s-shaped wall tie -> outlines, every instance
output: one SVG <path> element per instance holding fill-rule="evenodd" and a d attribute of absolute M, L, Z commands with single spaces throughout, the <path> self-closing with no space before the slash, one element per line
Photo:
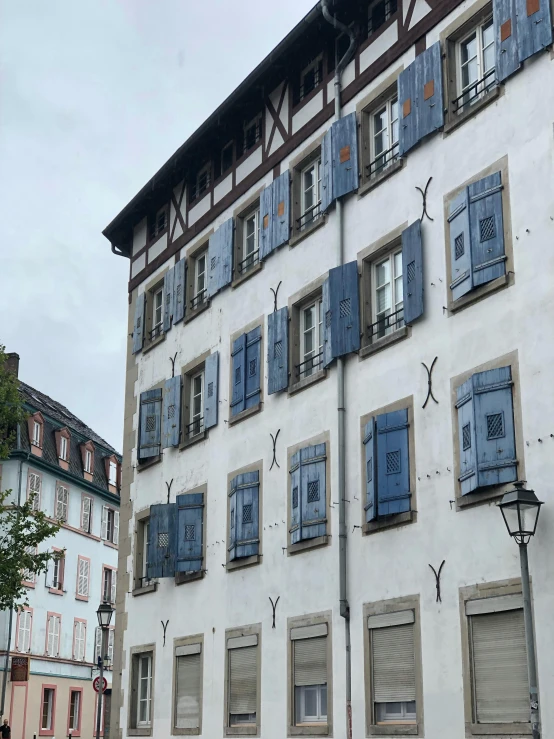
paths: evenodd
<path fill-rule="evenodd" d="M 277 306 L 277 302 L 278 292 L 280 287 L 282 283 L 282 281 L 281 280 L 278 284 L 277 288 L 275 291 L 272 287 L 270 289 L 274 296 L 274 313 L 278 310 Z"/>
<path fill-rule="evenodd" d="M 432 179 L 430 176 L 424 190 L 417 186 L 416 185 L 416 189 L 421 193 L 423 201 L 423 206 L 422 215 L 419 221 L 423 222 L 423 218 L 426 216 L 431 222 L 435 220 L 428 214 L 427 207 L 427 200 L 428 188 Z"/>
<path fill-rule="evenodd" d="M 432 387 L 432 373 L 436 362 L 439 357 L 435 357 L 429 369 L 423 361 L 422 364 L 427 371 L 428 379 L 428 389 L 427 396 L 422 408 L 425 409 L 430 397 L 431 397 L 437 405 L 439 401 L 434 397 Z"/>
<path fill-rule="evenodd" d="M 271 438 L 273 443 L 273 460 L 269 469 L 271 470 L 275 464 L 276 464 L 279 469 L 280 467 L 276 459 L 276 446 L 277 440 L 280 432 L 280 428 L 276 433 L 275 437 L 270 433 Z"/>

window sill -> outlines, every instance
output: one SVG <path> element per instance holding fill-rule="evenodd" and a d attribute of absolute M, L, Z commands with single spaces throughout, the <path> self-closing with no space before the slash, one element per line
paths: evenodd
<path fill-rule="evenodd" d="M 382 737 L 389 736 L 422 736 L 417 725 L 404 724 L 388 725 L 382 724 L 380 725 L 371 725 L 368 733 L 372 736 L 378 736 Z"/>
<path fill-rule="evenodd" d="M 302 241 L 314 232 L 326 224 L 327 220 L 326 214 L 324 214 L 310 225 L 301 231 L 294 230 L 294 235 L 290 238 L 289 243 L 289 247 L 292 248 Z"/>
<path fill-rule="evenodd" d="M 481 300 L 490 294 L 513 284 L 513 274 L 511 279 L 509 274 L 500 277 L 473 290 L 455 301 L 452 301 L 449 295 L 448 308 L 449 312 L 455 313 Z"/>
<path fill-rule="evenodd" d="M 326 724 L 317 725 L 311 724 L 312 725 L 304 724 L 306 725 L 288 726 L 288 736 L 330 736 L 330 727 Z"/>
<path fill-rule="evenodd" d="M 456 510 L 459 511 L 469 507 L 473 507 L 485 503 L 490 503 L 503 497 L 504 493 L 513 488 L 513 483 L 508 483 L 498 486 L 494 486 L 489 489 L 484 488 L 482 492 L 475 492 L 462 496 L 458 496 L 458 492 L 456 495 Z"/>
<path fill-rule="evenodd" d="M 136 588 L 132 591 L 132 596 L 137 597 L 152 592 L 156 592 L 157 588 L 157 584 L 156 582 L 142 587 Z"/>
<path fill-rule="evenodd" d="M 166 339 L 166 334 L 162 333 L 154 339 L 150 341 L 145 341 L 145 345 L 142 351 L 143 355 L 147 353 Z"/>
<path fill-rule="evenodd" d="M 152 736 L 152 727 L 146 727 L 142 728 L 127 728 L 127 736 Z"/>
<path fill-rule="evenodd" d="M 189 309 L 186 314 L 183 321 L 185 325 L 191 321 L 210 307 L 210 298 L 207 298 L 203 304 L 193 309 Z"/>
<path fill-rule="evenodd" d="M 361 198 L 395 173 L 402 169 L 404 166 L 404 158 L 400 158 L 379 174 L 372 177 L 372 178 L 365 180 L 364 184 L 358 189 L 358 197 Z"/>
<path fill-rule="evenodd" d="M 103 543 L 106 546 L 117 550 L 118 549 L 118 545 L 106 540 L 104 540 Z"/>
<path fill-rule="evenodd" d="M 465 122 L 465 121 L 474 116 L 491 103 L 499 98 L 503 91 L 503 87 L 498 83 L 494 88 L 487 93 L 484 97 L 475 103 L 466 110 L 458 114 L 449 112 L 443 131 L 444 136 L 446 136 Z"/>
<path fill-rule="evenodd" d="M 89 600 L 89 596 L 86 596 L 77 594 L 75 597 L 76 600 L 83 602 L 88 602 Z"/>
<path fill-rule="evenodd" d="M 43 452 L 42 447 L 35 445 L 31 443 L 31 452 L 34 456 L 41 457 L 42 457 Z"/>
<path fill-rule="evenodd" d="M 256 555 L 252 555 L 248 557 L 245 557 L 230 561 L 226 562 L 226 570 L 227 572 L 248 567 L 255 565 L 260 564 L 262 560 L 262 555 L 258 554 Z"/>
<path fill-rule="evenodd" d="M 225 727 L 225 736 L 255 736 L 259 735 L 259 726 L 244 726 L 229 727 Z"/>
<path fill-rule="evenodd" d="M 208 436 L 208 431 L 204 430 L 204 431 L 198 434 L 183 442 L 179 446 L 179 450 L 181 451 L 190 447 L 197 443 L 205 440 Z"/>
<path fill-rule="evenodd" d="M 502 724 L 466 724 L 466 735 L 476 735 L 481 736 L 500 735 L 503 737 L 510 737 L 526 735 L 532 735 L 531 724 L 522 724 L 504 723 Z"/>
<path fill-rule="evenodd" d="M 247 270 L 246 272 L 239 277 L 235 278 L 231 284 L 232 289 L 236 288 L 253 276 L 258 273 L 263 269 L 263 262 L 258 262 Z"/>
<path fill-rule="evenodd" d="M 363 359 L 378 352 L 399 341 L 409 337 L 408 326 L 403 326 L 402 328 L 398 329 L 387 336 L 381 338 L 368 345 L 364 346 L 359 352 L 359 360 Z"/>
<path fill-rule="evenodd" d="M 258 404 L 241 412 L 234 416 L 228 419 L 228 426 L 231 426 L 240 422 L 261 411 L 262 409 L 262 404 L 260 401 Z"/>
<path fill-rule="evenodd" d="M 162 460 L 162 455 L 160 454 L 155 457 L 148 458 L 148 461 L 140 462 L 136 465 L 137 472 L 141 472 L 161 462 Z"/>
<path fill-rule="evenodd" d="M 318 371 L 312 375 L 308 377 L 303 378 L 293 385 L 289 385 L 288 394 L 290 396 L 326 378 L 328 374 L 326 368 Z"/>
<path fill-rule="evenodd" d="M 180 728 L 172 727 L 172 735 L 183 736 L 189 736 L 200 735 L 202 729 L 198 728 Z"/>
<path fill-rule="evenodd" d="M 201 571 L 187 572 L 181 572 L 175 574 L 175 584 L 176 586 L 188 583 L 194 581 L 199 580 L 204 578 L 205 570 L 199 570 Z"/>
<path fill-rule="evenodd" d="M 287 548 L 287 554 L 292 555 L 316 548 L 328 545 L 330 537 L 329 535 L 322 535 L 324 536 L 315 537 L 311 539 L 304 540 L 295 544 L 289 545 Z"/>
<path fill-rule="evenodd" d="M 403 513 L 390 516 L 388 516 L 378 520 L 365 523 L 362 527 L 362 533 L 368 535 L 387 529 L 404 525 L 417 521 L 417 513 L 413 511 Z"/>
<path fill-rule="evenodd" d="M 59 596 L 63 596 L 65 591 L 54 588 L 49 588 L 49 593 Z"/>

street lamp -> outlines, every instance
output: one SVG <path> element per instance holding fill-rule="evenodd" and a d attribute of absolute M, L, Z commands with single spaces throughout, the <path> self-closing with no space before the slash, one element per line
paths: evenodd
<path fill-rule="evenodd" d="M 535 533 L 541 506 L 543 502 L 539 501 L 534 491 L 525 489 L 524 482 L 515 482 L 513 490 L 507 492 L 503 497 L 502 501 L 498 504 L 510 536 L 519 544 L 525 629 L 529 682 L 531 721 L 533 739 L 540 739 L 540 717 L 537 684 L 537 675 L 532 613 L 531 606 L 529 569 L 527 547 L 528 543 Z"/>
<path fill-rule="evenodd" d="M 104 669 L 104 655 L 106 651 L 106 641 L 105 637 L 109 628 L 114 610 L 108 602 L 102 602 L 97 611 L 97 615 L 99 626 L 101 630 L 101 645 L 100 654 L 98 659 L 99 667 L 99 681 L 98 706 L 96 728 L 96 739 L 100 739 L 101 729 L 101 723 L 104 695 L 103 683 L 104 679 L 103 673 Z"/>

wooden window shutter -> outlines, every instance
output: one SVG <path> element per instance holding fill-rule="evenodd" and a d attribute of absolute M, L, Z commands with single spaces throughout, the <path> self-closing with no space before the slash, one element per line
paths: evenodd
<path fill-rule="evenodd" d="M 464 188 L 449 204 L 449 213 L 448 217 L 450 236 L 451 282 L 449 287 L 454 301 L 466 294 L 473 288 L 473 272 L 472 268 L 469 199 L 468 189 Z"/>
<path fill-rule="evenodd" d="M 177 506 L 177 551 L 176 572 L 198 572 L 202 570 L 203 560 L 203 530 L 204 496 L 201 492 L 197 494 L 186 494 L 177 496 L 176 502 Z"/>
<path fill-rule="evenodd" d="M 300 482 L 299 501 L 300 511 L 301 539 L 304 540 L 326 535 L 327 531 L 326 482 L 326 444 L 322 443 L 301 449 L 299 458 L 300 468 Z"/>
<path fill-rule="evenodd" d="M 182 259 L 177 262 L 174 268 L 174 294 L 173 317 L 173 323 L 176 324 L 183 320 L 186 310 L 186 259 Z"/>
<path fill-rule="evenodd" d="M 102 631 L 100 627 L 96 627 L 95 632 L 95 662 L 97 662 L 99 657 L 103 657 L 102 652 Z"/>
<path fill-rule="evenodd" d="M 365 426 L 363 444 L 364 444 L 365 476 L 366 501 L 364 507 L 366 514 L 366 523 L 374 520 L 377 516 L 377 499 L 376 495 L 377 479 L 377 452 L 376 437 L 375 420 L 373 417 Z"/>
<path fill-rule="evenodd" d="M 208 296 L 212 297 L 232 282 L 233 256 L 234 232 L 234 219 L 230 218 L 219 227 L 209 240 L 207 271 L 208 269 Z"/>
<path fill-rule="evenodd" d="M 273 205 L 274 181 L 267 187 L 263 190 L 260 196 L 260 235 L 259 258 L 262 262 L 273 250 Z"/>
<path fill-rule="evenodd" d="M 360 347 L 359 291 L 357 262 L 353 261 L 329 270 L 328 299 L 329 307 L 323 305 L 325 328 L 330 321 L 330 341 L 331 347 L 330 351 L 332 359 L 358 351 Z"/>
<path fill-rule="evenodd" d="M 290 478 L 290 527 L 289 531 L 290 537 L 290 544 L 297 544 L 301 539 L 301 484 L 300 451 L 296 451 L 292 456 L 291 461 L 291 466 L 289 470 Z"/>
<path fill-rule="evenodd" d="M 232 561 L 236 558 L 237 523 L 236 517 L 237 515 L 237 505 L 236 482 L 236 477 L 231 482 L 229 496 L 229 514 L 230 518 L 228 526 L 229 534 L 229 541 L 228 550 L 229 560 Z"/>
<path fill-rule="evenodd" d="M 101 537 L 103 540 L 107 540 L 108 534 L 108 510 L 109 510 L 107 506 L 102 506 L 101 533 Z"/>
<path fill-rule="evenodd" d="M 157 456 L 161 453 L 162 389 L 155 389 L 141 393 L 140 398 L 139 446 L 139 459 L 144 459 Z"/>
<path fill-rule="evenodd" d="M 288 356 L 289 352 L 288 337 L 289 318 L 288 317 L 288 308 L 286 306 L 268 315 L 268 394 L 273 394 L 281 391 L 287 389 L 289 376 L 288 365 Z"/>
<path fill-rule="evenodd" d="M 323 335 L 323 355 L 322 357 L 323 367 L 326 368 L 330 366 L 334 359 L 333 352 L 332 316 L 330 285 L 329 277 L 323 282 L 322 289 L 322 301 Z"/>
<path fill-rule="evenodd" d="M 504 243 L 504 235 L 502 201 L 502 188 L 501 173 L 497 172 L 471 184 L 468 188 L 470 233 L 471 241 L 471 258 L 473 274 L 472 282 L 474 287 L 484 284 L 504 275 L 506 270 L 506 259 Z"/>
<path fill-rule="evenodd" d="M 524 622 L 522 610 L 509 610 L 503 612 L 469 616 L 475 714 L 474 721 L 481 724 L 498 723 L 530 723 L 529 690 Z"/>
<path fill-rule="evenodd" d="M 294 640 L 293 644 L 294 658 L 294 686 L 300 686 L 326 685 L 328 681 L 327 666 L 327 636 L 320 636 L 320 637 L 300 639 Z"/>
<path fill-rule="evenodd" d="M 414 627 L 413 622 L 404 624 L 371 629 L 371 648 L 373 700 L 377 703 L 382 703 L 412 701 L 416 700 L 416 687 L 414 641 Z"/>
<path fill-rule="evenodd" d="M 119 542 L 119 527 L 120 515 L 119 511 L 114 511 L 113 524 L 113 538 L 112 543 L 118 546 Z"/>
<path fill-rule="evenodd" d="M 147 551 L 148 571 L 148 579 L 171 577 L 175 576 L 176 540 L 176 504 L 159 504 L 151 506 L 150 511 L 148 553 Z"/>
<path fill-rule="evenodd" d="M 356 113 L 352 113 L 333 123 L 332 130 L 333 190 L 334 197 L 339 198 L 358 189 L 359 181 L 357 131 L 357 120 Z"/>
<path fill-rule="evenodd" d="M 413 63 L 416 67 L 416 79 L 418 84 L 417 135 L 419 140 L 439 129 L 444 125 L 443 76 L 443 65 L 440 41 L 437 42 L 420 54 Z"/>
<path fill-rule="evenodd" d="M 245 409 L 245 374 L 246 352 L 246 334 L 243 334 L 235 340 L 233 344 L 232 357 L 232 373 L 231 382 L 232 388 L 231 415 L 234 416 L 241 412 Z"/>
<path fill-rule="evenodd" d="M 233 558 L 235 559 L 257 555 L 259 551 L 259 471 L 254 471 L 238 475 L 231 481 L 231 488 L 234 498 L 234 537 L 233 541 L 234 547 Z"/>
<path fill-rule="evenodd" d="M 246 335 L 246 344 L 245 355 L 246 359 L 244 371 L 245 381 L 245 410 L 255 406 L 260 402 L 261 386 L 261 326 L 258 326 Z"/>
<path fill-rule="evenodd" d="M 398 96 L 400 112 L 399 131 L 399 155 L 404 156 L 418 141 L 417 116 L 417 111 L 416 102 L 417 98 L 416 81 L 416 68 L 414 62 L 401 72 L 398 79 Z"/>
<path fill-rule="evenodd" d="M 411 325 L 416 320 L 422 316 L 424 312 L 423 252 L 421 221 L 417 220 L 402 232 L 402 259 L 403 281 L 403 302 L 404 320 L 407 325 Z"/>
<path fill-rule="evenodd" d="M 502 82 L 519 69 L 521 65 L 519 58 L 517 35 L 518 31 L 516 15 L 516 0 L 493 0 L 493 15 L 495 39 L 495 60 L 496 74 L 498 81 Z"/>
<path fill-rule="evenodd" d="M 253 714 L 257 713 L 257 653 L 258 645 L 234 649 L 229 649 L 229 715 Z"/>
<path fill-rule="evenodd" d="M 163 413 L 162 426 L 163 432 L 162 445 L 164 449 L 179 446 L 181 426 L 181 375 L 179 374 L 165 381 L 165 389 L 163 399 Z"/>
<path fill-rule="evenodd" d="M 174 268 L 172 268 L 164 275 L 163 294 L 163 330 L 165 334 L 171 329 L 172 323 L 174 304 Z"/>
<path fill-rule="evenodd" d="M 456 407 L 458 416 L 458 438 L 460 458 L 460 472 L 458 479 L 460 483 L 462 496 L 468 494 L 477 489 L 477 449 L 475 433 L 475 423 L 473 399 L 473 386 L 472 377 L 456 389 L 457 397 Z"/>
<path fill-rule="evenodd" d="M 326 212 L 335 199 L 334 193 L 333 162 L 332 140 L 333 136 L 333 129 L 331 128 L 325 134 L 322 142 L 321 153 L 321 204 L 320 208 L 321 212 Z"/>
<path fill-rule="evenodd" d="M 408 409 L 404 409 L 383 414 L 376 417 L 377 448 L 377 483 L 378 513 L 379 517 L 397 514 L 409 511 L 411 498 L 410 485 L 409 460 Z"/>
<path fill-rule="evenodd" d="M 272 219 L 271 250 L 273 251 L 287 242 L 290 236 L 290 179 L 288 169 L 273 182 L 272 195 Z"/>
<path fill-rule="evenodd" d="M 194 654 L 180 655 L 176 657 L 175 715 L 174 726 L 178 729 L 192 729 L 199 728 L 200 722 L 201 690 L 201 654 L 199 652 Z"/>
<path fill-rule="evenodd" d="M 517 38 L 519 61 L 522 62 L 551 45 L 553 41 L 552 21 L 550 4 L 549 0 L 515 0 L 516 14 L 518 28 Z"/>
<path fill-rule="evenodd" d="M 137 297 L 135 309 L 135 313 L 133 335 L 133 348 L 132 353 L 135 354 L 142 350 L 143 346 L 144 333 L 145 305 L 146 298 L 145 293 L 141 293 Z"/>
<path fill-rule="evenodd" d="M 219 399 L 218 400 L 219 378 L 219 353 L 217 350 L 207 357 L 205 363 L 204 392 L 204 428 L 207 430 L 217 425 L 218 421 Z"/>

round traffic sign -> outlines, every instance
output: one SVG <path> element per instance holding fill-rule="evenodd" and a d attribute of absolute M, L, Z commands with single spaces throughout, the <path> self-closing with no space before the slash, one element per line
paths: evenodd
<path fill-rule="evenodd" d="M 93 681 L 93 688 L 95 692 L 99 693 L 100 691 L 100 678 L 98 675 Z M 106 691 L 107 687 L 107 681 L 105 677 L 102 678 L 103 682 L 102 693 Z"/>

